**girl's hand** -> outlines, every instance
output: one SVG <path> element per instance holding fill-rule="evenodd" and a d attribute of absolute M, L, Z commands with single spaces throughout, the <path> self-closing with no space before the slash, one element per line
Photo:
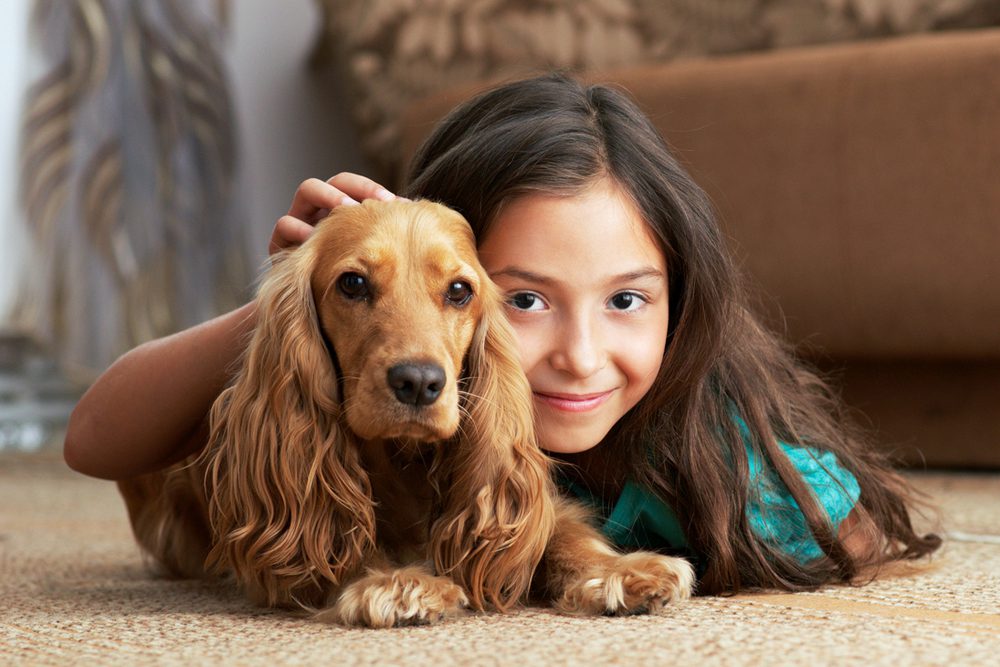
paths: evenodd
<path fill-rule="evenodd" d="M 328 215 L 332 209 L 342 205 L 356 205 L 364 199 L 377 199 L 385 201 L 395 199 L 395 195 L 379 184 L 365 177 L 347 172 L 342 172 L 324 182 L 313 177 L 303 182 L 296 191 L 288 213 L 277 220 L 274 228 L 269 246 L 269 255 L 291 247 L 298 246 L 311 236 L 317 223 Z"/>

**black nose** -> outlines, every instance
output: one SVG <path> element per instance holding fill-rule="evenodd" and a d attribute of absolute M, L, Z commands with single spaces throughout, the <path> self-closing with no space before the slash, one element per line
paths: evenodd
<path fill-rule="evenodd" d="M 440 395 L 445 385 L 446 377 L 444 370 L 436 364 L 422 363 L 402 363 L 391 367 L 387 372 L 387 380 L 390 387 L 399 401 L 404 404 L 418 406 L 429 405 L 435 402 Z"/>

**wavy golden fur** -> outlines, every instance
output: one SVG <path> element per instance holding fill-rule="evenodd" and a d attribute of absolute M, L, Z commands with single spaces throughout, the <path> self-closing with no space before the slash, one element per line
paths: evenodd
<path fill-rule="evenodd" d="M 201 454 L 166 471 L 120 483 L 138 541 L 169 573 L 197 577 L 209 570 L 230 572 L 259 604 L 320 609 L 320 619 L 377 627 L 434 621 L 465 606 L 506 610 L 526 597 L 536 569 L 546 575 L 535 585 L 567 612 L 631 612 L 654 609 L 691 591 L 690 567 L 682 560 L 649 554 L 621 558 L 607 546 L 581 510 L 555 498 L 547 461 L 535 441 L 530 389 L 518 361 L 513 334 L 502 313 L 502 297 L 479 263 L 471 230 L 462 216 L 436 203 L 398 201 L 337 208 L 302 248 L 279 257 L 258 291 L 258 322 L 235 379 L 212 406 L 210 441 Z"/>

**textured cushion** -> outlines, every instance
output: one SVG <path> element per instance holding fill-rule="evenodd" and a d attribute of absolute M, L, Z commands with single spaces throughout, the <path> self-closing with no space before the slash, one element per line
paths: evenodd
<path fill-rule="evenodd" d="M 385 182 L 392 183 L 400 174 L 398 114 L 414 100 L 459 84 L 516 77 L 549 68 L 591 71 L 678 58 L 837 41 L 996 21 L 995 0 L 690 0 L 430 0 L 317 0 L 324 11 L 320 59 L 335 63 L 346 83 L 363 148 Z"/>

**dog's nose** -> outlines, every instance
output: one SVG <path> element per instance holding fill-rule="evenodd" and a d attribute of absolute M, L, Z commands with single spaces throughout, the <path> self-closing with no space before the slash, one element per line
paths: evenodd
<path fill-rule="evenodd" d="M 402 363 L 391 367 L 387 372 L 387 380 L 395 395 L 400 402 L 409 405 L 420 406 L 429 405 L 435 402 L 440 395 L 445 385 L 446 379 L 445 371 L 439 365 L 426 363 Z"/>

